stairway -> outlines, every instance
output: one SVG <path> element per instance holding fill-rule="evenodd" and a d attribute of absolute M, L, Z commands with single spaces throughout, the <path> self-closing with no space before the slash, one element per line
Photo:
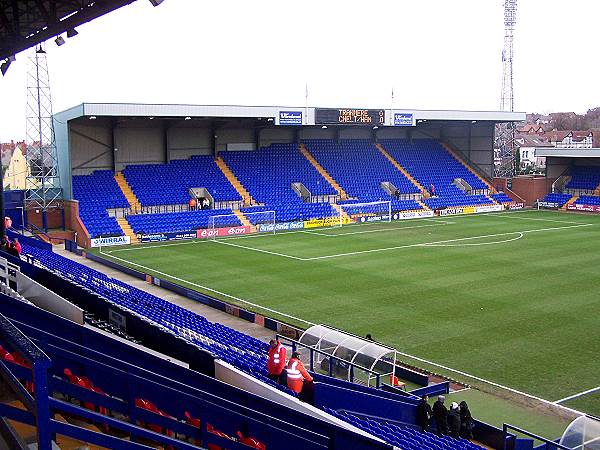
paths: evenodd
<path fill-rule="evenodd" d="M 116 218 L 117 222 L 120 227 L 125 235 L 130 237 L 130 240 L 132 244 L 141 242 L 133 231 L 126 218 Z"/>
<path fill-rule="evenodd" d="M 251 223 L 243 212 L 239 210 L 234 210 L 233 212 L 240 221 L 244 227 L 245 226 L 250 227 L 251 231 L 256 231 L 256 230 L 255 226 L 251 224 Z"/>
<path fill-rule="evenodd" d="M 430 208 L 424 203 L 420 200 L 416 200 L 417 203 L 425 210 L 430 210 Z"/>
<path fill-rule="evenodd" d="M 340 185 L 331 176 L 320 164 L 308 150 L 304 144 L 300 144 L 299 149 L 300 151 L 305 157 L 321 175 L 325 178 L 328 183 L 332 186 L 339 196 L 342 201 L 348 199 L 348 195 Z"/>
<path fill-rule="evenodd" d="M 250 194 L 237 178 L 232 171 L 221 157 L 217 155 L 215 162 L 219 168 L 241 197 L 242 197 L 244 205 L 256 204 L 256 203 Z"/>
<path fill-rule="evenodd" d="M 131 209 L 138 211 L 141 210 L 141 205 L 139 201 L 135 195 L 133 191 L 127 182 L 122 172 L 120 171 L 115 174 L 114 177 L 119 187 L 127 200 L 129 204 Z"/>
<path fill-rule="evenodd" d="M 580 196 L 574 195 L 560 208 L 563 210 L 567 210 L 568 206 L 574 203 L 579 197 Z"/>
<path fill-rule="evenodd" d="M 490 204 L 497 205 L 501 204 L 500 203 L 494 199 L 489 195 L 486 195 L 486 197 L 490 200 Z"/>
<path fill-rule="evenodd" d="M 491 194 L 496 194 L 497 192 L 490 182 L 479 174 L 464 160 L 449 147 L 446 143 L 442 143 L 443 146 L 449 154 L 455 158 L 459 162 L 469 170 L 470 172 L 484 183 L 486 184 Z"/>
<path fill-rule="evenodd" d="M 342 221 L 345 225 L 347 223 L 352 223 L 353 221 L 348 214 L 344 211 L 340 205 L 336 204 L 331 204 L 333 208 L 337 210 L 342 216 Z"/>
<path fill-rule="evenodd" d="M 395 168 L 399 171 L 415 186 L 420 190 L 424 198 L 429 198 L 430 194 L 417 180 L 413 178 L 411 174 L 392 157 L 385 149 L 381 144 L 378 143 L 374 145 L 384 157 L 390 161 Z M 428 208 L 425 206 L 426 209 L 430 209 Z"/>

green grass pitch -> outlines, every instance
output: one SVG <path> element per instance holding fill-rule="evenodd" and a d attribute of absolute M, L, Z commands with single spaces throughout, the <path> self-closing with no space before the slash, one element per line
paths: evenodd
<path fill-rule="evenodd" d="M 245 236 L 212 241 L 186 241 L 104 249 L 105 254 L 131 266 L 262 313 L 277 316 L 274 311 L 312 323 L 324 323 L 361 335 L 368 333 L 403 352 L 553 401 L 598 386 L 600 337 L 600 217 L 556 212 L 521 211 L 491 214 L 447 217 Z M 599 395 L 568 403 L 600 416 Z M 287 322 L 307 326 L 303 322 L 287 317 Z"/>

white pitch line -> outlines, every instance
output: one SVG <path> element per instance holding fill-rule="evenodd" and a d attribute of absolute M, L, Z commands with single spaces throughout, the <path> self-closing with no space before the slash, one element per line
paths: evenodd
<path fill-rule="evenodd" d="M 483 238 L 513 235 L 519 233 L 529 233 L 567 229 L 590 226 L 594 224 L 579 224 L 577 225 L 573 225 L 561 227 L 547 228 L 532 230 L 519 231 L 475 236 L 431 242 L 419 243 L 375 249 L 329 255 L 309 258 L 305 258 L 304 261 L 309 261 L 335 258 L 339 257 L 387 251 L 401 249 L 417 247 L 424 247 L 431 246 L 435 244 L 441 244 L 464 241 Z"/>
<path fill-rule="evenodd" d="M 539 401 L 548 405 L 552 405 L 579 415 L 585 415 L 582 412 L 556 403 L 528 393 L 502 385 L 468 373 L 440 364 L 412 355 L 396 350 L 396 353 L 402 356 L 407 357 L 426 364 L 449 371 L 498 388 Z"/>
<path fill-rule="evenodd" d="M 332 237 L 361 234 L 382 232 L 385 231 L 398 231 L 408 229 L 412 229 L 428 227 L 439 226 L 443 226 L 448 224 L 452 224 L 455 222 L 446 222 L 440 221 L 440 224 L 429 224 L 423 225 L 409 226 L 389 228 L 384 228 L 373 230 L 356 231 L 352 232 L 340 233 L 328 233 L 316 232 L 304 231 L 308 234 L 313 234 L 321 236 Z"/>
<path fill-rule="evenodd" d="M 542 221 L 558 223 L 571 224 L 579 224 L 582 222 L 566 221 L 552 219 L 538 218 L 524 217 L 520 217 L 513 214 L 514 215 L 506 215 L 506 217 L 504 218 L 523 220 Z"/>
<path fill-rule="evenodd" d="M 194 240 L 189 240 L 182 242 L 170 243 L 153 245 L 122 248 L 109 251 L 105 251 L 104 253 L 109 255 L 113 253 L 120 252 L 136 250 L 141 250 L 166 247 L 183 245 L 196 244 L 207 242 L 207 240 L 192 239 Z"/>
<path fill-rule="evenodd" d="M 106 255 L 110 258 L 118 260 L 124 263 L 138 267 L 146 271 L 155 273 L 165 277 L 171 279 L 208 291 L 236 301 L 260 309 L 307 324 L 312 326 L 314 323 L 278 311 L 240 298 L 229 294 L 224 293 L 206 286 L 201 285 L 166 273 L 158 270 L 111 255 Z"/>
<path fill-rule="evenodd" d="M 561 399 L 554 402 L 555 404 L 559 404 L 564 402 L 570 400 L 595 392 L 600 391 L 600 386 L 594 388 L 566 397 Z"/>
<path fill-rule="evenodd" d="M 518 236 L 514 238 L 506 239 L 497 241 L 480 243 L 467 243 L 452 245 L 454 244 L 436 244 L 422 245 L 425 247 L 456 247 L 473 246 L 477 246 L 492 245 L 511 242 L 518 240 L 524 237 L 523 232 L 515 232 Z"/>
<path fill-rule="evenodd" d="M 302 258 L 277 252 L 272 252 L 267 250 L 254 248 L 228 242 L 221 240 L 214 240 L 213 242 L 218 244 L 230 246 L 257 252 L 264 253 L 277 256 L 288 258 L 296 260 L 304 261 L 306 259 Z"/>

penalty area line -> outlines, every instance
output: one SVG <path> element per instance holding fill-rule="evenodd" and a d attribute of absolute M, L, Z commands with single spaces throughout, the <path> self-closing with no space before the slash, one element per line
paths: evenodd
<path fill-rule="evenodd" d="M 386 251 L 410 248 L 419 247 L 428 247 L 441 246 L 438 244 L 445 244 L 492 237 L 515 235 L 521 233 L 534 233 L 539 232 L 561 230 L 582 227 L 593 226 L 595 224 L 582 224 L 559 227 L 545 228 L 530 230 L 517 231 L 502 233 L 483 235 L 460 238 L 429 242 L 425 242 L 389 247 L 351 252 L 329 255 L 307 258 L 303 261 L 309 261 L 335 258 L 339 257 L 381 252 Z"/>
<path fill-rule="evenodd" d="M 180 278 L 158 270 L 139 264 L 120 258 L 116 256 L 104 254 L 110 258 L 138 267 L 147 271 L 155 273 L 170 279 L 178 281 L 222 296 L 236 301 L 275 314 L 313 326 L 315 324 L 300 318 L 263 306 L 217 290 Z"/>
<path fill-rule="evenodd" d="M 223 241 L 224 240 L 213 240 L 212 242 L 222 245 L 225 245 L 257 252 L 288 258 L 301 261 L 303 261 L 306 259 L 298 257 L 281 253 L 255 248 Z"/>
<path fill-rule="evenodd" d="M 600 386 L 597 387 L 593 388 L 592 388 L 582 392 L 575 394 L 569 396 L 555 401 L 556 402 L 553 403 L 558 404 L 571 400 L 590 394 L 595 392 L 600 391 Z"/>
<path fill-rule="evenodd" d="M 401 226 L 390 228 L 382 228 L 373 230 L 353 231 L 341 233 L 328 233 L 312 231 L 304 231 L 304 233 L 318 235 L 318 236 L 335 237 L 351 235 L 363 234 L 372 233 L 377 233 L 391 231 L 400 231 L 410 229 L 416 229 L 428 227 L 441 226 L 452 224 L 456 222 L 440 221 L 437 223 L 429 224 L 410 226 Z"/>

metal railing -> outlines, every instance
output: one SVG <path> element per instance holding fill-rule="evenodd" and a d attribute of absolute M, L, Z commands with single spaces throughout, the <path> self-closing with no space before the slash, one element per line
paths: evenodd
<path fill-rule="evenodd" d="M 25 407 L 26 411 L 23 415 L 28 421 L 32 418 L 36 427 L 38 450 L 52 450 L 52 433 L 50 425 L 50 410 L 47 372 L 51 365 L 51 359 L 34 344 L 4 316 L 0 314 L 0 335 L 3 341 L 8 343 L 14 349 L 19 351 L 30 366 L 33 373 L 33 388 L 35 399 L 6 365 L 4 361 L 0 360 L 0 373 L 11 389 Z"/>
<path fill-rule="evenodd" d="M 381 387 L 381 374 L 377 372 L 360 365 L 330 354 L 325 351 L 317 349 L 294 339 L 278 334 L 276 334 L 276 338 L 281 341 L 285 341 L 291 343 L 292 351 L 296 351 L 298 346 L 309 349 L 310 352 L 309 357 L 309 365 L 310 371 L 314 372 L 315 353 L 322 355 L 331 360 L 346 364 L 349 366 L 348 375 L 348 381 L 353 382 L 355 378 L 354 373 L 355 368 L 375 377 L 376 383 L 376 389 Z M 333 370 L 334 365 L 330 362 L 327 371 L 329 377 L 334 377 Z"/>
<path fill-rule="evenodd" d="M 502 428 L 504 437 L 503 442 L 503 450 L 508 450 L 507 444 L 509 440 L 514 442 L 517 438 L 517 436 L 509 432 L 509 430 L 515 431 L 526 436 L 530 437 L 545 443 L 547 449 L 557 448 L 558 449 L 571 450 L 570 448 L 555 442 L 547 439 L 536 434 L 510 424 L 504 423 Z"/>
<path fill-rule="evenodd" d="M 236 441 L 210 433 L 206 424 L 211 416 L 234 417 L 257 426 L 261 425 L 267 432 L 276 433 L 282 437 L 300 443 L 311 442 L 314 448 L 331 448 L 328 436 L 305 430 L 302 436 L 298 435 L 299 428 L 261 412 L 256 412 L 247 406 L 222 399 L 215 395 L 196 390 L 183 392 L 158 380 L 144 377 L 139 373 L 130 373 L 122 368 L 100 362 L 82 354 L 48 343 L 48 350 L 59 359 L 69 361 L 76 360 L 87 366 L 109 371 L 123 377 L 130 390 L 131 398 L 125 400 L 77 386 L 51 375 L 50 370 L 53 362 L 35 343 L 21 332 L 9 319 L 0 313 L 0 341 L 22 355 L 27 364 L 20 364 L 0 359 L 0 376 L 26 409 L 0 402 L 0 416 L 35 427 L 38 450 L 51 450 L 57 434 L 106 448 L 135 449 L 148 448 L 137 443 L 139 438 L 151 440 L 165 447 L 169 446 L 187 450 L 198 449 L 197 445 L 181 440 L 181 434 L 200 440 L 204 443 L 240 450 L 248 447 Z M 202 427 L 195 427 L 174 417 L 158 415 L 133 406 L 133 399 L 140 397 L 140 392 L 149 387 L 166 395 L 175 394 L 202 411 L 199 417 Z M 54 418 L 55 414 L 76 416 L 83 420 L 103 425 L 130 436 L 130 440 L 108 434 L 91 431 L 83 426 L 63 422 Z M 142 419 L 153 422 L 166 429 L 173 430 L 175 434 L 161 434 L 144 428 L 135 422 Z M 84 408 L 82 402 L 92 402 L 97 406 L 117 413 L 125 418 Z M 59 393 L 78 400 L 81 406 L 51 396 L 50 391 Z"/>

